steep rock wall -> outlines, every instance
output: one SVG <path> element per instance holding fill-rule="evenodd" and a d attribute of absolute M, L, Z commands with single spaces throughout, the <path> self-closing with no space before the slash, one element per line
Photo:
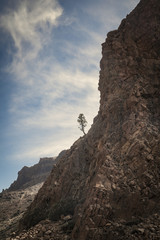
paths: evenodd
<path fill-rule="evenodd" d="M 72 233 L 72 239 L 80 240 L 99 239 L 121 239 L 119 235 L 113 237 L 112 233 L 108 231 L 111 221 L 114 222 L 121 220 L 128 221 L 142 217 L 148 217 L 153 214 L 160 213 L 160 137 L 160 48 L 160 4 L 159 0 L 141 0 L 137 7 L 122 22 L 118 30 L 108 33 L 106 41 L 102 45 L 102 59 L 100 65 L 101 69 L 100 73 L 99 88 L 101 94 L 100 107 L 98 115 L 94 120 L 94 123 L 87 135 L 77 141 L 58 162 L 26 213 L 20 224 L 20 228 L 27 228 L 48 217 L 54 218 L 58 218 L 60 214 L 73 214 L 75 224 Z M 55 209 L 60 209 L 60 205 L 66 206 L 66 209 L 62 208 L 58 217 Z M 71 202 L 72 208 L 68 207 Z"/>

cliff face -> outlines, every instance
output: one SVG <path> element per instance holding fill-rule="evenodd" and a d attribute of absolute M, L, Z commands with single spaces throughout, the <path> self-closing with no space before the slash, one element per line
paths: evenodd
<path fill-rule="evenodd" d="M 160 107 L 160 17 L 160 4 L 159 0 L 141 0 L 137 7 L 122 22 L 117 31 L 109 32 L 106 41 L 102 45 L 102 59 L 100 65 L 101 69 L 99 83 L 99 89 L 101 94 L 100 107 L 99 112 L 90 130 L 87 135 L 77 141 L 59 160 L 50 175 L 26 213 L 20 224 L 20 228 L 27 228 L 48 217 L 52 220 L 58 220 L 61 215 L 73 214 L 74 224 L 72 232 L 72 239 L 80 240 L 99 239 L 128 239 L 123 231 L 116 232 L 111 224 L 120 221 L 128 224 L 148 218 L 154 214 L 160 214 Z M 145 239 L 148 239 L 145 230 L 143 232 Z M 158 232 L 156 236 L 160 236 Z"/>
<path fill-rule="evenodd" d="M 33 166 L 29 167 L 23 167 L 18 173 L 18 175 L 17 180 L 12 183 L 8 190 L 9 191 L 15 191 L 20 189 L 24 189 L 28 187 L 30 187 L 36 184 L 44 182 L 51 171 L 56 158 L 41 158 L 39 162 Z"/>

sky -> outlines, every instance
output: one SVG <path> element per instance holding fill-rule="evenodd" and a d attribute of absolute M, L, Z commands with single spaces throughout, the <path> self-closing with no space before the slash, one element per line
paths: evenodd
<path fill-rule="evenodd" d="M 86 130 L 87 132 L 93 123 L 93 118 L 97 115 L 99 107 L 99 97 L 98 87 L 101 53 L 101 45 L 105 40 L 106 36 L 109 31 L 117 29 L 121 21 L 137 4 L 140 0 L 82 0 L 78 1 L 74 0 L 1 0 L 0 3 L 0 156 L 0 190 L 8 188 L 13 181 L 16 180 L 18 171 L 24 166 L 31 166 L 38 162 L 40 158 L 57 156 L 59 152 L 70 147 L 83 134 L 78 127 L 77 119 L 80 113 L 84 114 L 88 123 Z"/>

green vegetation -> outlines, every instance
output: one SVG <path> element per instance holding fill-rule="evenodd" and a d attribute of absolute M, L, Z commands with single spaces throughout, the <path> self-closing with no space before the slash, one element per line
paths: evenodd
<path fill-rule="evenodd" d="M 79 128 L 84 134 L 85 135 L 86 134 L 84 130 L 84 129 L 87 125 L 87 122 L 83 113 L 79 114 L 79 116 L 77 120 L 77 121 L 79 124 L 80 125 Z"/>

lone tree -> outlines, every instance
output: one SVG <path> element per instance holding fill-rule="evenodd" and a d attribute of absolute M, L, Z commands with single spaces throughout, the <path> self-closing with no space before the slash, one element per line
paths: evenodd
<path fill-rule="evenodd" d="M 84 130 L 84 129 L 87 125 L 87 122 L 85 118 L 84 114 L 80 113 L 82 114 L 79 114 L 79 116 L 77 120 L 77 121 L 79 124 L 80 125 L 79 128 L 83 133 L 85 135 L 86 134 Z"/>

